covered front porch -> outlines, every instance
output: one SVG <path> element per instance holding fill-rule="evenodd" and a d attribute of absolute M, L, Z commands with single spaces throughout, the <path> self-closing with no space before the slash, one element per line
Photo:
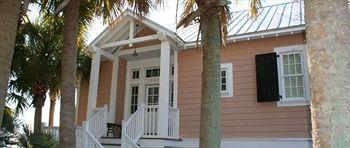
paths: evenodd
<path fill-rule="evenodd" d="M 121 124 L 116 122 L 116 109 L 123 111 L 122 132 L 122 145 L 137 145 L 139 138 L 152 138 L 179 139 L 179 111 L 177 108 L 177 92 L 178 78 L 177 73 L 178 67 L 177 62 L 178 42 L 165 30 L 159 30 L 159 28 L 152 28 L 152 24 L 147 24 L 147 19 L 142 22 L 127 14 L 117 26 L 118 29 L 113 29 L 108 33 L 102 33 L 102 37 L 97 38 L 89 47 L 88 50 L 92 56 L 91 74 L 90 75 L 86 115 L 86 121 L 90 120 L 95 115 L 93 110 L 97 107 L 100 75 L 101 70 L 100 67 L 101 62 L 107 60 L 113 63 L 111 70 L 110 94 L 108 108 L 108 123 Z M 120 69 L 120 61 L 126 61 L 124 87 L 125 91 L 123 100 L 120 99 L 120 91 L 117 91 L 120 81 L 118 76 Z M 124 106 L 117 106 L 117 101 L 124 101 Z M 112 31 L 116 31 L 113 35 Z"/>

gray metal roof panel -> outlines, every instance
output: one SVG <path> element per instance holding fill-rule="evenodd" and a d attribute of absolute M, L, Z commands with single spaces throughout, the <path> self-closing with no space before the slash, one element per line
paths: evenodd
<path fill-rule="evenodd" d="M 291 2 L 274 5 L 264 7 L 259 10 L 259 15 L 257 19 L 252 19 L 250 16 L 249 10 L 240 11 L 232 12 L 231 19 L 228 24 L 228 36 L 244 35 L 245 34 L 264 31 L 272 30 L 303 25 L 305 24 L 304 17 L 304 1 L 294 1 Z M 177 30 L 177 34 L 186 42 L 191 42 L 196 41 L 197 37 L 198 30 L 199 24 L 194 24 L 185 28 L 182 27 Z"/>

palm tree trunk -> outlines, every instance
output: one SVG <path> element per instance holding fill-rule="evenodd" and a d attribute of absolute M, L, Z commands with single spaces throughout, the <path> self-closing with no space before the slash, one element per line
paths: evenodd
<path fill-rule="evenodd" d="M 38 134 L 41 133 L 42 127 L 41 118 L 42 120 L 42 108 L 44 104 L 45 96 L 45 94 L 40 94 L 42 95 L 38 94 L 40 95 L 35 95 L 34 98 L 36 101 L 34 105 L 35 109 L 34 122 L 34 134 Z"/>
<path fill-rule="evenodd" d="M 77 44 L 78 30 L 79 12 L 79 8 L 81 0 L 74 0 L 69 3 L 65 9 L 64 16 L 65 20 L 63 29 L 64 39 L 64 46 L 62 54 L 62 68 L 61 99 L 60 124 L 60 134 L 59 143 L 61 148 L 74 148 L 76 145 L 76 132 L 75 103 L 75 94 L 76 78 L 77 56 Z"/>
<path fill-rule="evenodd" d="M 312 134 L 314 147 L 348 147 L 350 143 L 350 69 L 350 15 L 347 0 L 305 0 L 306 26 L 306 38 L 307 40 L 310 75 L 310 83 L 312 99 L 311 105 L 312 123 Z"/>
<path fill-rule="evenodd" d="M 202 91 L 201 110 L 200 133 L 200 148 L 218 148 L 220 147 L 221 117 L 221 101 L 220 78 L 220 71 L 221 41 L 220 18 L 218 14 L 218 8 L 212 7 L 204 11 L 207 11 L 201 15 L 201 28 L 202 36 L 203 54 L 202 61 L 203 59 L 202 84 Z"/>
<path fill-rule="evenodd" d="M 55 126 L 53 125 L 54 123 L 54 115 L 55 111 L 56 99 L 51 99 L 50 97 L 50 103 L 49 118 L 49 126 L 51 127 Z"/>
<path fill-rule="evenodd" d="M 18 21 L 20 11 L 21 1 L 19 0 L 0 0 L 0 29 L 1 27 L 0 36 L 0 51 L 1 49 L 0 56 L 0 127 L 1 127 L 3 116 L 5 104 L 5 99 L 7 95 L 7 91 L 10 72 L 11 63 L 14 50 Z"/>

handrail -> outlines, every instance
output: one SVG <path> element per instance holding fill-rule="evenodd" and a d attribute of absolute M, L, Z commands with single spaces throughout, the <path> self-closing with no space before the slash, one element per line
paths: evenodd
<path fill-rule="evenodd" d="M 102 108 L 98 108 L 94 109 L 94 113 L 92 117 L 87 121 L 84 121 L 83 123 L 82 138 L 82 142 L 79 142 L 83 144 L 81 147 L 88 148 L 93 148 L 97 147 L 100 148 L 104 148 L 98 140 L 99 139 L 104 135 L 107 129 L 108 111 L 108 106 L 106 105 Z"/>
<path fill-rule="evenodd" d="M 108 105 L 104 105 L 104 107 L 94 109 L 94 113 L 92 117 L 87 121 L 84 121 L 82 127 L 77 127 L 76 130 L 76 147 L 79 148 L 96 148 L 94 147 L 100 148 L 104 148 L 98 140 L 105 134 L 107 130 L 108 114 Z M 58 141 L 59 137 L 59 127 L 50 127 L 42 126 L 43 128 L 43 132 L 48 133 L 52 133 Z"/>
<path fill-rule="evenodd" d="M 122 147 L 125 148 L 129 146 L 130 143 L 132 146 L 133 147 L 139 148 L 139 146 L 137 144 L 138 140 L 142 137 L 144 129 L 144 121 L 145 107 L 146 107 L 143 103 L 140 108 L 132 115 L 125 121 L 123 119 L 122 124 Z"/>
<path fill-rule="evenodd" d="M 86 131 L 88 137 L 87 137 L 87 141 L 85 143 L 85 147 L 88 148 L 97 146 L 99 148 L 104 148 L 101 143 L 97 140 L 89 130 Z M 88 140 L 89 139 L 93 140 L 92 141 Z M 90 143 L 91 142 L 93 143 Z"/>

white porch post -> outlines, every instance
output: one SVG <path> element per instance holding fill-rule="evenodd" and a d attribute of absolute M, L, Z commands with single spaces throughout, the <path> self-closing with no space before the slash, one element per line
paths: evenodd
<path fill-rule="evenodd" d="M 169 102 L 169 90 L 170 70 L 170 45 L 169 41 L 165 38 L 162 40 L 161 38 L 161 47 L 160 66 L 160 70 L 159 89 L 160 87 L 159 94 L 159 107 L 160 105 L 159 114 L 158 124 L 159 126 L 158 131 L 160 137 L 164 137 L 168 136 L 168 128 Z"/>
<path fill-rule="evenodd" d="M 173 91 L 173 107 L 176 108 L 177 108 L 177 103 L 178 99 L 177 101 L 178 95 L 178 52 L 176 51 L 174 51 L 174 81 L 173 86 L 174 84 L 173 88 L 174 86 Z"/>
<path fill-rule="evenodd" d="M 92 117 L 93 113 L 93 109 L 96 107 L 98 88 L 99 74 L 100 64 L 101 54 L 95 50 L 93 49 L 92 52 L 93 52 L 92 57 L 91 69 L 90 76 L 89 89 L 88 98 L 87 115 L 87 120 Z M 96 48 L 97 47 L 93 47 L 91 48 Z"/>
<path fill-rule="evenodd" d="M 119 62 L 119 58 L 118 51 L 113 61 L 112 75 L 110 96 L 109 111 L 109 121 L 110 123 L 114 123 L 115 121 L 116 106 L 117 98 L 117 94 L 118 76 Z"/>

